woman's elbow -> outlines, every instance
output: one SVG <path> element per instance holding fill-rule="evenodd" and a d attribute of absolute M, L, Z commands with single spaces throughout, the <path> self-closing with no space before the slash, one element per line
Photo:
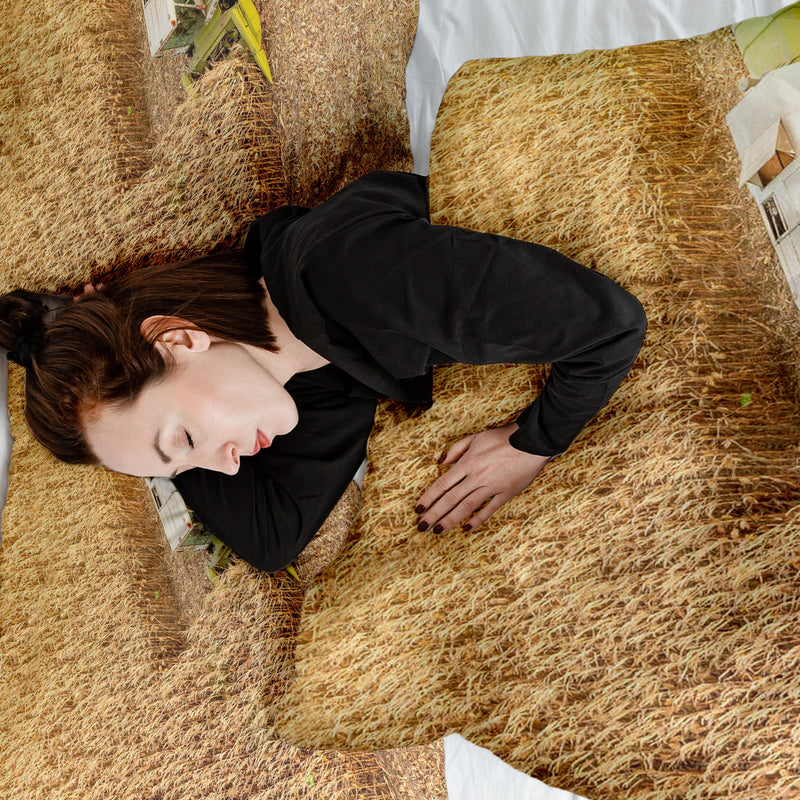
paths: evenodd
<path fill-rule="evenodd" d="M 620 342 L 628 353 L 630 364 L 634 361 L 641 347 L 647 331 L 647 317 L 641 302 L 633 295 L 624 290 L 621 295 L 621 301 L 618 306 L 617 321 L 620 332 Z"/>
<path fill-rule="evenodd" d="M 645 337 L 647 329 L 647 318 L 644 308 L 639 300 L 633 295 L 627 292 L 629 300 L 628 306 L 629 306 L 628 312 L 630 328 L 632 334 L 640 347 Z"/>

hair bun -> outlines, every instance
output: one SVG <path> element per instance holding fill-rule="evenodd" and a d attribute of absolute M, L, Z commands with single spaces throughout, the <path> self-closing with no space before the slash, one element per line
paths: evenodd
<path fill-rule="evenodd" d="M 24 367 L 29 368 L 42 345 L 45 330 L 44 317 L 48 308 L 38 295 L 22 290 L 16 290 L 0 298 L 0 345 L 9 351 L 9 358 Z"/>
<path fill-rule="evenodd" d="M 44 336 L 44 326 L 40 324 L 39 326 L 31 329 L 18 335 L 13 348 L 8 352 L 8 358 L 23 367 L 28 368 L 32 366 L 34 358 L 41 349 Z"/>

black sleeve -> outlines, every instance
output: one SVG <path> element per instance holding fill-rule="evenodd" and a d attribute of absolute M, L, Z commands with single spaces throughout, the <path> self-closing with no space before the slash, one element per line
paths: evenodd
<path fill-rule="evenodd" d="M 325 290 L 316 299 L 327 315 L 356 333 L 363 345 L 396 375 L 407 374 L 424 341 L 429 363 L 549 363 L 553 366 L 542 392 L 519 418 L 520 429 L 510 439 L 515 448 L 542 455 L 555 455 L 564 451 L 586 423 L 608 401 L 636 359 L 647 326 L 640 302 L 610 279 L 546 247 L 516 239 L 430 223 L 427 214 L 427 186 L 420 176 L 392 173 L 374 173 L 347 187 L 347 203 L 339 214 L 330 199 L 324 220 L 330 225 L 320 247 L 309 257 L 308 273 L 342 270 L 340 281 L 324 280 Z"/>
<path fill-rule="evenodd" d="M 235 553 L 254 566 L 265 571 L 274 571 L 285 567 L 304 549 L 340 498 L 365 456 L 367 440 L 373 424 L 376 401 L 370 398 L 348 396 L 346 379 L 332 365 L 316 371 L 295 376 L 286 386 L 298 405 L 299 423 L 290 434 L 276 438 L 271 447 L 254 456 L 242 459 L 237 474 L 231 475 L 195 468 L 176 477 L 175 482 L 185 501 L 209 530 L 230 546 Z"/>

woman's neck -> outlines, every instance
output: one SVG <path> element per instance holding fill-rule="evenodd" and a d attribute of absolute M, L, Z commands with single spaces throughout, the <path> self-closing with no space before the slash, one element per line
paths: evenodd
<path fill-rule="evenodd" d="M 279 383 L 285 384 L 297 373 L 309 371 L 322 367 L 330 362 L 309 347 L 294 335 L 276 307 L 265 287 L 265 294 L 264 306 L 271 331 L 278 347 L 277 353 L 260 348 L 252 347 L 252 356 L 266 366 Z"/>

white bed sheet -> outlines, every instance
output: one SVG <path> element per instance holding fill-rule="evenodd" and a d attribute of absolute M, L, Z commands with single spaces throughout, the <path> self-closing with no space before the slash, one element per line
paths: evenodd
<path fill-rule="evenodd" d="M 668 39 L 678 39 L 706 33 L 745 19 L 774 13 L 795 0 L 419 0 L 419 18 L 415 40 L 406 71 L 406 101 L 415 171 L 425 175 L 429 172 L 430 140 L 439 106 L 449 79 L 465 61 L 480 58 L 538 56 L 579 52 L 588 49 L 606 49 Z"/>
<path fill-rule="evenodd" d="M 578 795 L 553 787 L 516 770 L 486 749 L 472 743 L 457 734 L 451 734 L 444 738 L 446 786 L 449 800 L 586 800 Z"/>

